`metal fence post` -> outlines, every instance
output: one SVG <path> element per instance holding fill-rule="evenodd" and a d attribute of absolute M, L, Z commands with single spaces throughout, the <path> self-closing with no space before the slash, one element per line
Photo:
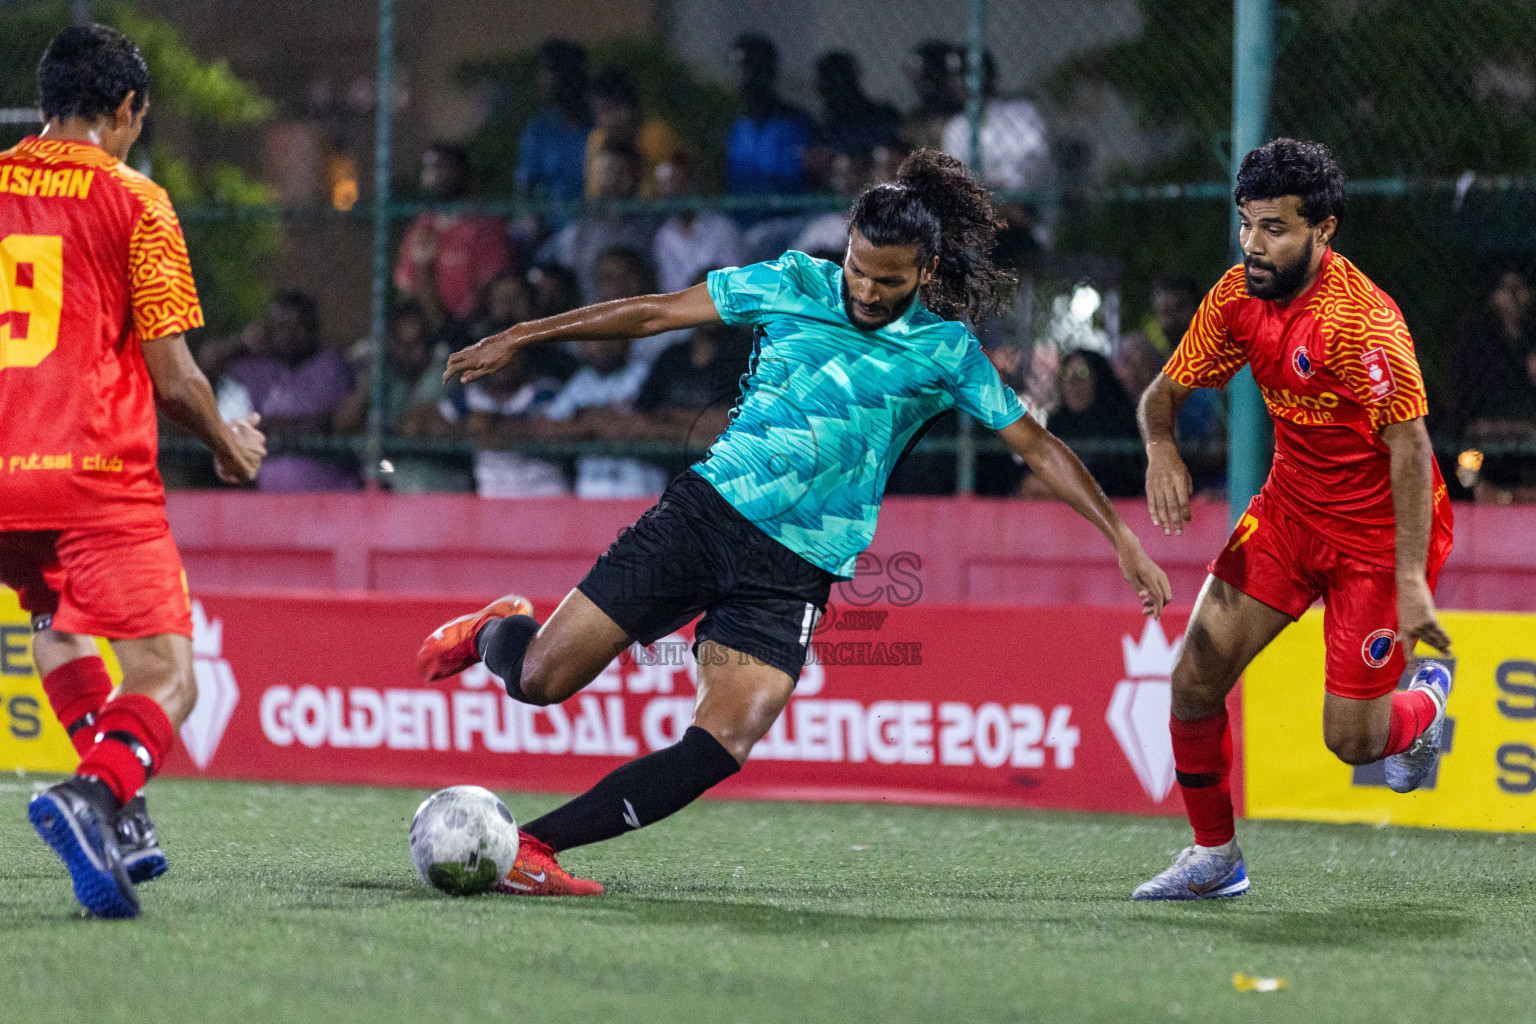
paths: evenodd
<path fill-rule="evenodd" d="M 966 78 L 967 97 L 966 114 L 969 126 L 969 163 L 972 174 L 979 178 L 983 173 L 983 154 L 981 144 L 981 132 L 985 98 L 983 94 L 986 20 L 986 0 L 969 0 L 967 73 Z M 975 489 L 976 458 L 975 443 L 975 424 L 971 417 L 961 411 L 958 424 L 956 456 L 956 492 L 970 495 Z"/>
<path fill-rule="evenodd" d="M 364 472 L 371 488 L 377 486 L 381 471 L 383 437 L 386 429 L 385 389 L 387 323 L 388 249 L 390 224 L 394 57 L 394 0 L 379 0 L 379 29 L 376 80 L 376 129 L 375 150 L 370 329 L 370 402 L 364 453 Z"/>
<path fill-rule="evenodd" d="M 1243 155 L 1265 142 L 1274 52 L 1274 0 L 1234 0 L 1234 59 L 1231 146 L 1233 181 Z M 1263 484 L 1269 465 L 1267 414 L 1257 385 L 1246 366 L 1229 386 L 1229 439 L 1228 472 L 1229 516 L 1234 525 Z M 1231 235 L 1235 262 L 1243 258 L 1237 243 L 1237 212 L 1234 206 L 1231 216 Z"/>

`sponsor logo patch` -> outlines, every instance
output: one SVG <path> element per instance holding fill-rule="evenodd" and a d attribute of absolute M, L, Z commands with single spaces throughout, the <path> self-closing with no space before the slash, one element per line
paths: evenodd
<path fill-rule="evenodd" d="M 1396 389 L 1385 350 L 1379 346 L 1363 352 L 1361 356 L 1362 363 L 1371 382 L 1370 393 L 1373 401 L 1380 402 L 1394 394 Z"/>

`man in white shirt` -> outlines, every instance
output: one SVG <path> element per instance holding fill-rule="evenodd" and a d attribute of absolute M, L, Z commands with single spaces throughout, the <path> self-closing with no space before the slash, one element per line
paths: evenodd
<path fill-rule="evenodd" d="M 985 99 L 980 132 L 981 178 L 988 186 L 1005 191 L 1027 190 L 1049 184 L 1053 176 L 1047 127 L 1044 118 L 1034 103 L 1024 98 L 1001 99 L 996 96 L 996 68 L 991 53 L 986 53 L 983 64 L 983 95 Z M 963 112 L 951 117 L 942 135 L 944 151 L 969 165 L 971 157 L 969 118 Z"/>
<path fill-rule="evenodd" d="M 675 214 L 666 220 L 657 231 L 653 245 L 653 258 L 660 292 L 667 293 L 684 289 L 695 283 L 700 272 L 722 267 L 742 265 L 741 232 L 730 218 L 709 209 Z M 655 170 L 655 183 L 658 196 L 664 199 L 686 198 L 697 194 L 697 182 L 690 158 L 683 154 L 678 154 L 671 159 L 658 164 Z"/>

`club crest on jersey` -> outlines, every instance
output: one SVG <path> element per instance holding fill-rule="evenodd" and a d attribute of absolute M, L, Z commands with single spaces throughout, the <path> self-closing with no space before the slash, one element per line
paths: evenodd
<path fill-rule="evenodd" d="M 1381 629 L 1372 633 L 1367 637 L 1362 645 L 1362 655 L 1366 663 L 1372 668 L 1381 668 L 1386 664 L 1392 653 L 1396 640 L 1396 635 L 1394 631 L 1389 629 Z"/>
<path fill-rule="evenodd" d="M 1381 402 L 1393 394 L 1396 389 L 1385 350 L 1381 346 L 1364 351 L 1361 355 L 1361 360 L 1370 381 L 1370 394 L 1374 401 Z"/>
<path fill-rule="evenodd" d="M 1313 363 L 1304 347 L 1298 347 L 1292 352 L 1292 367 L 1302 379 L 1312 378 L 1314 371 Z"/>

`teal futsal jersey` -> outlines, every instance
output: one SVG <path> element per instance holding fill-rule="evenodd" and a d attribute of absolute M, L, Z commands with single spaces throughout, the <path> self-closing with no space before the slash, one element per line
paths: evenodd
<path fill-rule="evenodd" d="M 709 294 L 725 323 L 755 327 L 758 339 L 752 368 L 729 426 L 696 469 L 735 509 L 785 547 L 832 574 L 851 578 L 857 555 L 871 543 L 887 478 L 911 441 L 937 416 L 957 406 L 991 429 L 1000 429 L 1020 418 L 1025 411 L 1016 393 L 1004 384 L 972 333 L 960 323 L 941 319 L 916 299 L 899 319 L 873 332 L 852 325 L 844 310 L 840 266 L 791 250 L 777 260 L 711 272 L 706 280 Z"/>

